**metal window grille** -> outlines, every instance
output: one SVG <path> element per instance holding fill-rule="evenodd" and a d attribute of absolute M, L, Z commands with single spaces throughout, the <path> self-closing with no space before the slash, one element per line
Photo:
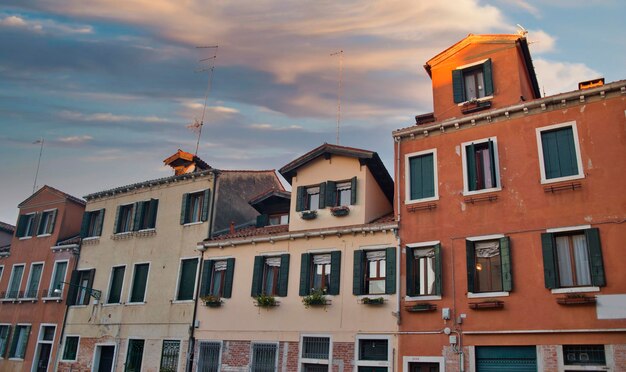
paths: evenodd
<path fill-rule="evenodd" d="M 180 345 L 180 341 L 176 340 L 164 340 L 163 343 L 161 359 L 160 368 L 160 372 L 172 372 L 177 371 L 179 356 Z"/>
<path fill-rule="evenodd" d="M 321 359 L 329 359 L 329 349 L 330 339 L 326 337 L 303 337 L 302 348 L 302 358 Z"/>
<path fill-rule="evenodd" d="M 563 349 L 564 365 L 606 365 L 606 358 L 604 345 L 563 345 Z"/>
<path fill-rule="evenodd" d="M 309 364 L 304 364 L 303 367 L 303 372 L 328 372 L 328 367 L 327 365 Z"/>
<path fill-rule="evenodd" d="M 219 366 L 221 344 L 218 342 L 200 342 L 199 349 L 198 372 L 218 372 L 220 365 Z"/>
<path fill-rule="evenodd" d="M 253 344 L 252 357 L 251 372 L 272 372 L 276 371 L 276 365 L 277 345 L 268 343 L 260 343 L 256 344 Z"/>

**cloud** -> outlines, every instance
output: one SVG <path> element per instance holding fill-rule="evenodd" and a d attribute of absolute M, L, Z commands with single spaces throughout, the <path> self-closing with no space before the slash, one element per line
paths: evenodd
<path fill-rule="evenodd" d="M 110 122 L 114 123 L 121 122 L 134 122 L 157 123 L 161 123 L 168 122 L 168 120 L 154 116 L 141 116 L 119 115 L 108 113 L 98 113 L 88 114 L 72 111 L 65 110 L 58 113 L 60 117 L 67 120 L 93 122 Z"/>
<path fill-rule="evenodd" d="M 207 107 L 207 110 L 210 111 L 220 114 L 236 114 L 240 112 L 236 109 L 232 108 L 223 106 L 214 106 L 210 107 Z"/>
<path fill-rule="evenodd" d="M 270 124 L 264 123 L 255 123 L 257 124 L 253 124 L 249 125 L 249 128 L 261 131 L 277 131 L 298 130 L 302 130 L 303 128 L 302 126 L 298 125 L 290 125 L 285 127 L 281 127 Z"/>
<path fill-rule="evenodd" d="M 568 63 L 548 60 L 539 58 L 532 61 L 535 68 L 539 84 L 541 91 L 545 90 L 546 95 L 552 95 L 570 91 L 576 90 L 578 82 L 584 81 L 602 76 L 600 73 L 592 69 L 581 63 Z"/>
<path fill-rule="evenodd" d="M 527 37 L 529 44 L 529 48 L 531 49 L 531 53 L 536 54 L 540 54 L 554 51 L 556 42 L 556 38 L 553 37 L 542 30 L 532 30 L 528 33 Z"/>
<path fill-rule="evenodd" d="M 81 136 L 71 136 L 58 138 L 58 141 L 67 144 L 81 144 L 93 140 L 93 137 L 88 135 L 83 135 Z"/>
<path fill-rule="evenodd" d="M 86 25 L 70 25 L 62 23 L 49 19 L 25 19 L 24 17 L 16 15 L 6 15 L 0 14 L 0 26 L 26 29 L 26 30 L 39 33 L 49 33 L 72 34 L 92 34 L 94 31 L 92 26 Z"/>
<path fill-rule="evenodd" d="M 17 16 L 7 16 L 4 18 L 0 19 L 0 24 L 1 26 L 12 27 L 26 27 L 27 25 L 26 21 L 23 19 Z"/>
<path fill-rule="evenodd" d="M 537 18 L 540 18 L 541 16 L 539 9 L 525 0 L 501 0 L 505 3 L 506 3 L 523 10 L 529 13 Z"/>

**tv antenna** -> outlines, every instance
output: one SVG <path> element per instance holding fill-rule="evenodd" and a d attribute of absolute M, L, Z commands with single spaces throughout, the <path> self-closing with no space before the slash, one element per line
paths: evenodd
<path fill-rule="evenodd" d="M 37 181 L 40 165 L 42 154 L 44 143 L 44 137 L 39 137 L 41 138 L 31 143 L 34 144 L 40 144 L 40 148 L 38 160 L 35 177 L 34 180 L 33 189 L 33 193 L 34 195 L 36 189 Z"/>
<path fill-rule="evenodd" d="M 343 54 L 343 50 L 341 50 L 330 54 L 331 57 L 335 56 L 339 56 L 338 75 L 338 81 L 337 104 L 337 118 L 336 139 L 336 144 L 339 145 L 340 141 L 340 131 L 341 109 L 341 100 L 342 78 L 342 74 Z"/>
<path fill-rule="evenodd" d="M 194 72 L 208 72 L 209 74 L 207 86 L 205 93 L 204 102 L 201 118 L 199 122 L 196 118 L 193 123 L 187 126 L 189 128 L 197 132 L 197 141 L 195 150 L 194 155 L 197 155 L 205 116 L 208 99 L 212 85 L 212 81 L 214 72 L 215 65 L 215 61 L 217 57 L 218 45 L 214 45 L 210 46 L 196 46 L 197 49 L 213 49 L 214 51 L 213 56 L 205 58 L 199 60 L 200 63 L 206 63 L 208 66 L 198 69 Z"/>

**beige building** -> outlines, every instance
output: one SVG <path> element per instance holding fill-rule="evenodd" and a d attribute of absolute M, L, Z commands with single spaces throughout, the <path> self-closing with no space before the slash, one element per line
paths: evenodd
<path fill-rule="evenodd" d="M 292 186 L 292 194 L 270 190 L 249 201 L 260 213 L 256 226 L 237 230 L 202 242 L 204 265 L 197 315 L 198 324 L 196 359 L 199 371 L 390 371 L 396 369 L 398 295 L 397 266 L 399 252 L 397 248 L 397 225 L 393 217 L 393 181 L 375 152 L 334 145 L 324 144 L 283 167 L 280 172 Z"/>
<path fill-rule="evenodd" d="M 176 171 L 174 176 L 140 183 L 86 195 L 87 205 L 82 226 L 83 244 L 77 269 L 73 272 L 68 300 L 69 306 L 59 370 L 124 371 L 183 371 L 188 360 L 189 345 L 193 340 L 194 307 L 198 289 L 201 255 L 196 249 L 197 242 L 207 238 L 215 230 L 227 228 L 229 224 L 253 220 L 258 213 L 246 203 L 249 198 L 267 188 L 283 189 L 274 171 L 222 171 L 211 168 L 195 156 L 180 151 L 164 161 Z"/>

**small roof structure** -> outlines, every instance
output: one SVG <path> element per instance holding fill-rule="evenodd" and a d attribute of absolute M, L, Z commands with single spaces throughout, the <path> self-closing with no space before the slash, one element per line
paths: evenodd
<path fill-rule="evenodd" d="M 83 206 L 87 203 L 83 200 L 61 191 L 53 187 L 46 185 L 44 185 L 32 195 L 23 201 L 18 205 L 18 208 L 21 208 L 30 202 L 34 198 L 45 190 L 49 191 L 63 198 Z"/>
<path fill-rule="evenodd" d="M 289 212 L 291 193 L 284 190 L 277 190 L 275 187 L 255 196 L 248 201 L 250 205 L 261 214 L 272 214 L 276 213 Z"/>
<path fill-rule="evenodd" d="M 178 148 L 177 152 L 167 158 L 163 161 L 165 165 L 167 165 L 173 168 L 176 175 L 211 169 L 211 167 L 205 162 L 196 155 L 184 151 Z"/>

